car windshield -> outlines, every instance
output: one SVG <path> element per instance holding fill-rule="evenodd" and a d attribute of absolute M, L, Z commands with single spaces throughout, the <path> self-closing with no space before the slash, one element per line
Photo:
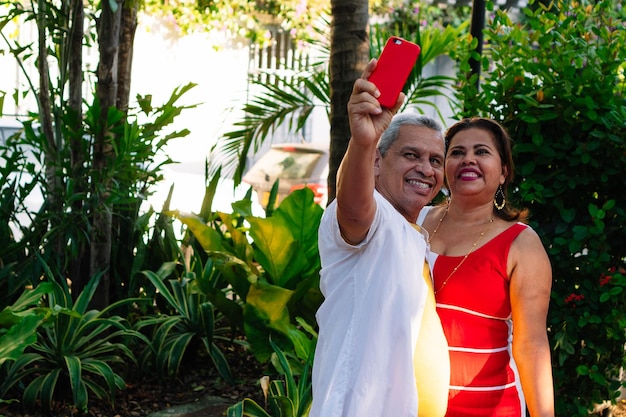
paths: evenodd
<path fill-rule="evenodd" d="M 257 165 L 262 171 L 262 175 L 286 180 L 303 179 L 309 178 L 313 170 L 321 157 L 321 153 L 304 151 L 300 152 L 291 152 L 278 149 L 273 149 L 263 156 L 262 162 Z"/>

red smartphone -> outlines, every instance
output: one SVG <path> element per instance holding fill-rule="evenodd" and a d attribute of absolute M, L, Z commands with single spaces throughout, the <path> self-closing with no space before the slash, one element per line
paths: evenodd
<path fill-rule="evenodd" d="M 378 99 L 381 105 L 385 107 L 390 108 L 394 106 L 410 74 L 421 51 L 418 45 L 398 37 L 390 37 L 387 41 L 383 50 L 377 62 L 377 66 L 368 79 L 376 85 L 381 94 Z"/>

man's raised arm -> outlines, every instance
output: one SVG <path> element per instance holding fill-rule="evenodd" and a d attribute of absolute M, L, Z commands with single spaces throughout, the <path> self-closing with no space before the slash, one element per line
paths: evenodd
<path fill-rule="evenodd" d="M 346 153 L 338 170 L 336 191 L 337 207 L 337 217 L 343 238 L 349 243 L 358 244 L 365 238 L 375 215 L 376 205 L 373 194 L 375 186 L 374 162 L 376 155 L 376 147 L 379 139 L 383 132 L 389 125 L 395 112 L 399 109 L 404 99 L 404 94 L 400 94 L 396 105 L 391 109 L 381 107 L 377 99 L 380 94 L 375 85 L 367 80 L 369 76 L 374 69 L 377 61 L 373 59 L 367 66 L 361 78 L 356 80 L 348 105 L 348 110 L 351 133 L 351 137 Z"/>

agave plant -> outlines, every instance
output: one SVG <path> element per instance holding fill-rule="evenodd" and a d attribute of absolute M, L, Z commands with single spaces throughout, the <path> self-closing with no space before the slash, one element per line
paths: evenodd
<path fill-rule="evenodd" d="M 40 328 L 40 334 L 36 343 L 32 344 L 29 349 L 15 361 L 9 363 L 5 380 L 0 387 L 0 395 L 19 383 L 25 385 L 23 400 L 26 407 L 33 407 L 39 402 L 42 409 L 49 410 L 54 400 L 64 401 L 68 386 L 72 395 L 71 402 L 81 411 L 87 411 L 90 391 L 99 398 L 112 400 L 117 392 L 125 387 L 125 382 L 114 366 L 136 361 L 132 352 L 128 346 L 133 338 L 138 338 L 149 343 L 141 334 L 131 329 L 129 323 L 123 318 L 108 314 L 125 303 L 139 301 L 134 299 L 127 299 L 113 304 L 101 311 L 87 309 L 97 288 L 101 275 L 95 275 L 74 302 L 68 289 L 55 282 L 48 296 L 49 306 L 55 314 L 51 320 Z"/>
<path fill-rule="evenodd" d="M 216 328 L 216 323 L 221 316 L 207 296 L 199 287 L 194 272 L 188 272 L 182 278 L 165 280 L 174 272 L 177 263 L 171 262 L 163 265 L 157 272 L 149 271 L 142 272 L 150 281 L 165 300 L 168 306 L 173 310 L 173 314 L 163 314 L 143 319 L 135 325 L 137 330 L 151 328 L 152 345 L 145 349 L 141 356 L 140 361 L 142 368 L 151 363 L 155 366 L 158 374 L 167 377 L 174 377 L 178 375 L 186 354 L 194 354 L 193 348 L 201 343 L 213 362 L 220 375 L 228 382 L 233 382 L 233 380 L 228 362 L 216 343 L 217 339 L 229 340 L 222 336 L 228 329 Z M 201 270 L 201 274 L 210 275 L 215 272 L 211 260 Z"/>

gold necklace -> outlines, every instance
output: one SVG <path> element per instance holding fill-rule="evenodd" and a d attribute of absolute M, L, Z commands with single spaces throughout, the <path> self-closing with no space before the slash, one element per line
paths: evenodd
<path fill-rule="evenodd" d="M 485 228 L 480 234 L 478 238 L 474 243 L 470 249 L 460 262 L 452 271 L 444 281 L 438 289 L 434 289 L 434 293 L 435 295 L 443 289 L 454 273 L 458 270 L 468 257 L 474 250 L 490 227 L 494 220 L 494 217 L 492 216 L 487 224 Z M 449 208 L 449 202 L 445 210 L 431 236 L 429 236 L 428 242 L 429 244 L 437 232 L 448 212 Z"/>
<path fill-rule="evenodd" d="M 448 203 L 442 216 L 441 216 L 437 225 L 433 231 L 432 235 L 429 235 L 428 240 L 427 238 L 427 243 L 431 244 L 430 243 L 432 239 L 439 229 L 443 220 L 446 216 L 448 212 L 450 204 L 448 200 Z"/>

